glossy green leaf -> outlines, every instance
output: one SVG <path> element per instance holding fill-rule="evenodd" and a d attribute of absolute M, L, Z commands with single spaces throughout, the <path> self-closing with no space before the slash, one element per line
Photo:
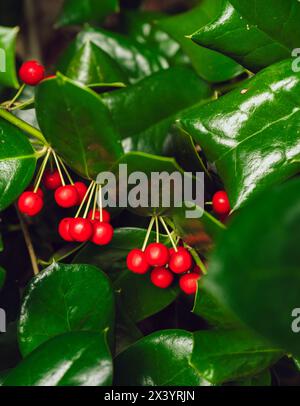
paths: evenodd
<path fill-rule="evenodd" d="M 4 386 L 104 386 L 111 385 L 112 379 L 112 362 L 111 358 L 104 334 L 89 332 L 72 332 L 57 336 L 45 342 L 35 350 L 27 357 L 13 370 L 9 374 L 4 382 Z"/>
<path fill-rule="evenodd" d="M 0 289 L 1 289 L 4 283 L 6 274 L 5 270 L 1 267 L 0 268 Z"/>
<path fill-rule="evenodd" d="M 232 330 L 228 331 L 217 330 L 215 331 L 201 331 L 194 333 L 194 346 L 191 360 L 191 364 L 203 378 L 214 384 L 218 384 L 257 374 L 272 365 L 282 356 L 282 352 L 277 348 L 272 347 L 268 342 L 266 342 L 247 331 Z"/>
<path fill-rule="evenodd" d="M 128 81 L 126 74 L 118 64 L 106 53 L 92 43 L 87 41 L 83 44 L 81 48 L 77 50 L 67 63 L 66 66 L 62 65 L 61 70 L 65 75 L 71 79 L 75 80 L 87 85 L 106 82 L 107 83 L 120 82 L 127 83 Z"/>
<path fill-rule="evenodd" d="M 216 295 L 215 295 L 207 288 L 206 283 L 207 276 L 202 276 L 202 277 L 198 283 L 198 288 L 194 303 L 193 313 L 201 317 L 207 321 L 211 326 L 224 329 L 229 329 L 241 326 L 241 324 L 237 317 L 225 307 Z"/>
<path fill-rule="evenodd" d="M 220 12 L 224 0 L 204 0 L 201 4 L 190 11 L 163 19 L 158 21 L 157 25 L 166 32 L 178 42 L 184 51 L 189 57 L 194 68 L 201 77 L 210 82 L 222 82 L 233 78 L 242 73 L 243 68 L 235 62 L 226 56 L 193 43 L 187 36 L 208 23 Z"/>
<path fill-rule="evenodd" d="M 231 202 L 231 206 L 234 211 L 259 192 L 292 176 L 300 170 L 300 160 L 299 145 L 300 141 L 299 122 L 300 113 L 299 106 L 300 74 L 292 71 L 291 66 L 291 61 L 287 60 L 267 68 L 245 83 L 243 88 L 239 88 L 222 97 L 218 100 L 200 108 L 192 114 L 187 115 L 180 120 L 182 127 L 200 144 L 209 160 L 214 162 L 223 181 Z"/>
<path fill-rule="evenodd" d="M 0 27 L 0 84 L 6 86 L 11 87 L 18 88 L 19 85 L 16 73 L 15 61 L 16 55 L 15 56 L 16 40 L 19 30 L 18 26 L 14 28 L 4 27 Z"/>
<path fill-rule="evenodd" d="M 299 192 L 300 182 L 298 178 L 263 194 L 244 209 L 233 221 L 229 229 L 222 237 L 211 260 L 209 273 L 207 280 L 208 287 L 219 299 L 226 306 L 237 314 L 240 319 L 279 346 L 299 356 L 300 352 L 299 337 L 292 329 L 295 318 L 292 314 L 293 309 L 299 308 L 299 291 L 300 275 L 299 271 L 300 257 L 298 246 L 298 241 L 300 222 L 300 197 Z"/>
<path fill-rule="evenodd" d="M 27 187 L 33 176 L 36 165 L 36 155 L 27 137 L 16 127 L 0 118 L 0 210 L 2 210 L 9 206 L 23 191 Z"/>
<path fill-rule="evenodd" d="M 109 112 L 98 95 L 92 91 L 72 81 L 59 73 L 56 79 L 45 80 L 38 88 L 36 94 L 36 107 L 38 122 L 46 138 L 70 167 L 83 176 L 87 178 L 93 178 L 100 172 L 109 169 L 123 153 L 120 139 L 110 116 Z"/>
<path fill-rule="evenodd" d="M 33 279 L 26 291 L 23 300 L 19 325 L 19 341 L 22 354 L 26 355 L 52 337 L 70 331 L 93 331 L 100 332 L 106 329 L 112 329 L 114 320 L 114 297 L 110 283 L 106 275 L 97 268 L 89 265 L 66 265 L 54 263 Z"/>
<path fill-rule="evenodd" d="M 162 56 L 156 53 L 152 48 L 137 42 L 123 35 L 104 30 L 87 27 L 78 34 L 75 40 L 71 43 L 62 56 L 59 65 L 59 69 L 64 71 L 75 57 L 76 60 L 76 54 L 88 43 L 94 45 L 108 55 L 105 60 L 102 55 L 102 63 L 105 66 L 109 65 L 109 58 L 113 59 L 119 66 L 122 72 L 129 78 L 130 82 L 135 82 L 158 71 L 169 67 L 167 60 Z"/>
<path fill-rule="evenodd" d="M 223 2 L 223 7 L 216 19 L 212 21 L 195 33 L 191 37 L 196 43 L 209 48 L 223 53 L 231 57 L 249 69 L 255 72 L 276 62 L 286 59 L 290 57 L 293 49 L 296 47 L 295 42 L 297 35 L 293 27 L 300 17 L 300 8 L 298 4 L 292 0 L 284 1 L 284 3 L 280 0 L 276 6 L 272 0 L 272 6 L 263 2 L 256 6 L 257 14 L 253 14 L 253 6 L 248 3 L 246 7 L 240 6 L 240 2 Z M 289 8 L 293 8 L 286 28 L 282 31 L 277 27 L 285 24 Z M 264 13 L 269 13 L 269 7 L 272 7 L 272 18 L 262 18 Z M 238 35 L 239 40 L 235 41 Z"/>
<path fill-rule="evenodd" d="M 180 44 L 167 33 L 160 28 L 158 22 L 167 15 L 159 12 L 145 11 L 137 10 L 139 11 L 129 11 L 124 14 L 122 22 L 128 35 L 140 43 L 149 45 L 168 60 L 172 66 L 190 66 L 191 64 L 188 57 L 181 48 Z"/>
<path fill-rule="evenodd" d="M 175 300 L 178 295 L 178 291 L 175 287 L 164 290 L 156 287 L 150 282 L 149 275 L 136 275 L 127 270 L 126 262 L 126 258 L 130 250 L 141 246 L 145 238 L 146 233 L 146 229 L 128 228 L 119 228 L 115 230 L 113 239 L 109 246 L 103 247 L 96 247 L 92 245 L 88 245 L 82 249 L 80 253 L 75 257 L 74 262 L 88 263 L 99 267 L 108 273 L 113 282 L 121 308 L 135 321 L 140 321 L 162 310 Z M 166 235 L 159 238 L 162 242 L 169 243 Z M 153 231 L 150 237 L 150 241 L 155 241 L 155 234 Z"/>
<path fill-rule="evenodd" d="M 298 358 L 294 358 L 294 361 L 296 366 L 299 370 L 300 372 L 300 359 Z"/>
<path fill-rule="evenodd" d="M 196 76 L 192 71 L 186 68 L 177 67 L 160 72 L 153 75 L 128 88 L 122 89 L 102 95 L 104 103 L 107 105 L 111 113 L 115 124 L 123 140 L 124 149 L 128 152 L 134 150 L 160 155 L 163 150 L 167 148 L 165 144 L 170 142 L 167 137 L 171 125 L 180 114 L 181 111 L 197 103 L 204 103 L 213 98 L 212 89 L 203 81 Z"/>
<path fill-rule="evenodd" d="M 106 16 L 118 11 L 119 9 L 119 4 L 118 0 L 65 0 L 61 14 L 58 19 L 57 26 L 62 26 L 75 24 L 79 24 L 92 21 L 100 22 L 104 20 Z"/>
<path fill-rule="evenodd" d="M 131 346 L 117 357 L 115 361 L 115 385 L 128 386 L 205 386 L 208 384 L 199 375 L 196 369 L 191 366 L 190 360 L 193 348 L 193 334 L 182 330 L 162 330 L 154 333 L 142 339 Z"/>

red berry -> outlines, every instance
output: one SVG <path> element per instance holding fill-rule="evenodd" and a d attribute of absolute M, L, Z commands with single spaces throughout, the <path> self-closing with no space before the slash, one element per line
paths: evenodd
<path fill-rule="evenodd" d="M 88 214 L 88 218 L 93 222 L 100 221 L 100 210 L 95 210 L 94 216 L 94 220 L 92 220 L 93 214 L 93 209 L 91 209 Z M 104 209 L 102 209 L 102 218 L 103 222 L 105 222 L 109 223 L 111 218 L 109 212 Z"/>
<path fill-rule="evenodd" d="M 169 255 L 170 257 L 176 252 L 174 248 L 172 247 L 173 248 L 169 248 Z M 177 251 L 180 250 L 185 248 L 181 246 L 180 246 L 177 247 Z"/>
<path fill-rule="evenodd" d="M 129 252 L 129 253 L 127 257 L 127 268 L 131 271 L 137 274 L 144 274 L 148 271 L 150 267 L 147 261 L 146 260 L 145 254 L 142 250 L 138 249 L 134 249 Z"/>
<path fill-rule="evenodd" d="M 196 293 L 197 289 L 197 281 L 199 280 L 200 276 L 199 274 L 195 273 L 189 273 L 182 276 L 179 281 L 179 285 L 182 291 L 189 295 L 194 294 Z"/>
<path fill-rule="evenodd" d="M 19 76 L 22 81 L 27 85 L 36 86 L 40 81 L 44 79 L 45 75 L 45 69 L 41 64 L 36 61 L 32 60 L 34 61 L 28 61 L 23 63 L 19 71 Z"/>
<path fill-rule="evenodd" d="M 61 186 L 62 184 L 59 172 L 56 170 L 52 171 L 48 170 L 44 172 L 43 179 L 43 183 L 46 188 L 50 190 L 54 190 Z"/>
<path fill-rule="evenodd" d="M 171 256 L 169 263 L 169 267 L 174 273 L 179 274 L 186 272 L 191 268 L 192 264 L 192 258 L 190 253 L 184 248 L 183 248 L 181 249 L 180 249 Z"/>
<path fill-rule="evenodd" d="M 82 182 L 76 182 L 75 181 L 74 186 L 76 189 L 79 197 L 78 200 L 78 204 L 82 204 L 81 203 L 85 196 L 88 189 L 86 185 Z"/>
<path fill-rule="evenodd" d="M 166 246 L 161 243 L 152 243 L 146 248 L 145 253 L 146 261 L 152 266 L 156 266 L 161 267 L 167 264 L 167 263 L 169 259 L 169 250 Z"/>
<path fill-rule="evenodd" d="M 40 194 L 29 191 L 24 191 L 20 196 L 18 202 L 18 207 L 20 211 L 21 212 L 28 215 L 29 216 L 34 216 L 38 214 L 42 209 L 44 204 L 43 199 L 38 195 Z"/>
<path fill-rule="evenodd" d="M 169 287 L 172 283 L 174 279 L 173 275 L 168 269 L 164 268 L 159 268 L 159 267 L 154 269 L 151 273 L 151 280 L 154 285 L 160 288 L 164 289 Z"/>
<path fill-rule="evenodd" d="M 43 200 L 44 197 L 44 193 L 42 189 L 40 188 L 38 188 L 36 192 Z M 28 187 L 26 191 L 30 191 L 33 192 L 34 190 L 34 186 L 29 186 L 31 187 Z"/>
<path fill-rule="evenodd" d="M 230 206 L 229 200 L 226 192 L 224 191 L 219 191 L 214 194 L 212 201 L 212 206 L 215 213 L 220 215 L 227 216 L 230 212 L 231 209 Z"/>
<path fill-rule="evenodd" d="M 60 221 L 58 231 L 60 236 L 66 241 L 74 241 L 69 232 L 70 224 L 73 220 L 73 218 L 65 218 Z"/>
<path fill-rule="evenodd" d="M 70 237 L 74 240 L 79 242 L 83 242 L 87 241 L 91 238 L 93 233 L 93 229 L 92 225 L 88 219 L 80 218 L 75 218 L 70 221 L 69 230 Z"/>
<path fill-rule="evenodd" d="M 98 245 L 106 245 L 110 243 L 113 237 L 114 231 L 113 227 L 108 223 L 100 222 L 94 222 L 93 225 L 93 234 L 91 240 L 94 243 Z"/>
<path fill-rule="evenodd" d="M 202 271 L 200 267 L 197 265 L 195 265 L 192 272 L 198 274 L 198 275 L 202 275 Z"/>
<path fill-rule="evenodd" d="M 55 190 L 55 199 L 58 205 L 64 208 L 68 208 L 72 207 L 76 205 L 78 201 L 78 193 L 76 188 L 72 185 L 65 185 L 67 186 L 62 186 Z"/>

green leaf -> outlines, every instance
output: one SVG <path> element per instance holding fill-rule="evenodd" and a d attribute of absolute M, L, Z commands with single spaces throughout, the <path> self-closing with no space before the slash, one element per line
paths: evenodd
<path fill-rule="evenodd" d="M 93 331 L 100 332 L 108 328 L 112 330 L 114 319 L 114 297 L 110 283 L 106 275 L 97 268 L 89 265 L 66 265 L 54 263 L 33 279 L 25 293 L 22 305 L 19 326 L 19 341 L 22 354 L 26 355 L 50 338 L 68 331 Z"/>
<path fill-rule="evenodd" d="M 262 2 L 256 6 L 256 15 L 253 14 L 254 5 L 240 6 L 240 2 L 230 2 L 224 1 L 222 9 L 217 17 L 191 36 L 196 43 L 214 50 L 222 52 L 240 63 L 245 67 L 255 72 L 276 62 L 289 58 L 293 49 L 296 47 L 294 39 L 298 37 L 293 27 L 297 24 L 300 16 L 300 7 L 292 0 L 284 1 L 284 4 L 281 0 L 275 5 L 273 1 Z M 290 8 L 294 8 L 288 20 L 289 22 L 284 31 L 277 28 L 285 23 Z M 266 13 L 270 11 L 269 7 L 272 7 L 272 18 L 260 18 Z M 239 40 L 236 41 L 237 32 Z"/>
<path fill-rule="evenodd" d="M 9 374 L 4 382 L 4 386 L 104 386 L 111 385 L 112 379 L 112 362 L 111 358 L 104 334 L 89 332 L 72 332 L 57 336 L 44 343 L 36 349 L 27 357 L 13 370 Z"/>
<path fill-rule="evenodd" d="M 193 313 L 201 317 L 207 321 L 211 326 L 224 329 L 230 329 L 235 328 L 240 326 L 240 322 L 221 302 L 216 295 L 215 295 L 207 288 L 206 283 L 207 276 L 205 274 L 198 283 L 198 288 L 194 303 Z"/>
<path fill-rule="evenodd" d="M 59 65 L 59 69 L 65 70 L 75 56 L 85 44 L 89 43 L 100 49 L 107 55 L 106 62 L 100 62 L 108 65 L 109 57 L 115 61 L 119 66 L 122 71 L 128 77 L 130 82 L 135 82 L 158 71 L 169 67 L 167 60 L 163 57 L 155 52 L 152 48 L 137 42 L 127 37 L 120 34 L 98 29 L 87 27 L 78 34 L 76 38 L 69 46 L 61 58 Z"/>
<path fill-rule="evenodd" d="M 216 330 L 218 331 L 201 331 L 194 333 L 194 344 L 193 353 L 191 359 L 191 364 L 203 378 L 214 384 L 218 384 L 257 374 L 272 365 L 282 356 L 282 352 L 278 348 L 273 348 L 270 344 L 255 336 L 248 331 L 240 331 L 236 330 L 228 331 Z"/>
<path fill-rule="evenodd" d="M 93 44 L 93 42 L 87 41 L 77 50 L 70 52 L 70 58 L 64 64 L 62 63 L 60 67 L 61 72 L 71 79 L 75 80 L 87 85 L 106 82 L 107 83 L 120 82 L 127 83 L 128 79 L 127 76 L 120 66 L 106 53 L 100 48 Z"/>
<path fill-rule="evenodd" d="M 0 268 L 0 289 L 1 289 L 5 281 L 6 272 L 1 266 Z"/>
<path fill-rule="evenodd" d="M 266 386 L 271 386 L 272 381 L 272 377 L 270 371 L 266 370 L 256 375 L 246 378 L 234 382 L 229 386 L 261 386 L 259 387 Z"/>
<path fill-rule="evenodd" d="M 207 102 L 213 97 L 212 89 L 203 81 L 187 68 L 178 67 L 159 72 L 149 77 L 130 87 L 118 90 L 102 95 L 104 102 L 110 110 L 115 124 L 123 140 L 123 144 L 126 152 L 136 150 L 154 154 L 160 154 L 166 148 L 165 144 L 170 142 L 167 137 L 171 125 L 183 110 L 195 104 Z"/>
<path fill-rule="evenodd" d="M 190 364 L 190 359 L 193 348 L 193 334 L 182 330 L 162 330 L 154 333 L 142 339 L 131 346 L 117 357 L 115 361 L 115 385 L 126 386 L 206 386 L 207 384 Z"/>
<path fill-rule="evenodd" d="M 157 23 L 160 20 L 167 15 L 159 12 L 145 11 L 138 10 L 138 11 L 131 10 L 124 13 L 122 22 L 128 35 L 139 43 L 149 45 L 168 60 L 171 66 L 189 66 L 191 65 L 188 57 L 184 53 L 179 43 L 172 38 L 169 34 L 161 29 Z"/>
<path fill-rule="evenodd" d="M 159 20 L 157 24 L 160 28 L 166 32 L 180 44 L 184 52 L 188 55 L 195 70 L 202 78 L 210 82 L 223 82 L 231 79 L 242 73 L 243 68 L 227 57 L 221 54 L 201 46 L 196 46 L 187 36 L 208 23 L 218 14 L 222 6 L 223 0 L 205 0 L 198 6 L 187 12 Z"/>
<path fill-rule="evenodd" d="M 119 11 L 119 4 L 118 0 L 65 0 L 61 14 L 58 19 L 57 26 L 61 27 L 66 25 L 79 24 L 92 21 L 99 22 L 103 21 L 107 16 L 115 12 Z"/>
<path fill-rule="evenodd" d="M 14 28 L 4 27 L 0 27 L 0 84 L 5 86 L 17 88 L 19 87 L 19 85 L 16 73 L 15 60 L 15 56 L 16 40 L 19 30 L 18 26 Z"/>
<path fill-rule="evenodd" d="M 58 74 L 56 79 L 45 80 L 38 88 L 36 94 L 36 108 L 39 124 L 46 138 L 69 166 L 81 175 L 87 178 L 92 178 L 97 176 L 99 172 L 110 169 L 123 152 L 120 139 L 111 119 L 109 112 L 99 96 L 87 88 L 66 78 L 65 76 Z"/>
<path fill-rule="evenodd" d="M 245 83 L 243 90 L 239 88 L 222 97 L 218 100 L 199 108 L 197 112 L 187 115 L 180 120 L 182 127 L 200 144 L 209 160 L 214 162 L 223 181 L 231 202 L 231 206 L 234 211 L 242 205 L 251 197 L 273 185 L 281 182 L 297 173 L 300 168 L 299 137 L 299 111 L 300 73 L 292 72 L 291 61 L 287 60 L 267 68 Z"/>
<path fill-rule="evenodd" d="M 0 118 L 0 210 L 2 211 L 7 207 L 20 195 L 30 182 L 34 173 L 36 165 L 36 155 L 27 137 L 16 127 L 4 120 Z"/>
<path fill-rule="evenodd" d="M 178 291 L 176 288 L 162 289 L 157 288 L 151 283 L 148 275 L 136 275 L 127 270 L 126 262 L 126 258 L 131 249 L 141 247 L 146 235 L 146 230 L 134 228 L 119 228 L 115 230 L 113 239 L 109 246 L 96 248 L 92 245 L 88 245 L 82 249 L 80 253 L 75 257 L 74 262 L 88 263 L 99 267 L 108 273 L 113 282 L 114 289 L 118 292 L 117 297 L 121 307 L 125 313 L 135 321 L 140 321 L 162 310 L 174 301 L 178 295 Z M 167 244 L 169 238 L 161 235 L 160 240 Z M 153 231 L 150 236 L 150 241 L 155 241 L 155 234 Z"/>
<path fill-rule="evenodd" d="M 246 324 L 268 338 L 277 345 L 299 356 L 300 352 L 299 335 L 293 332 L 292 324 L 296 317 L 292 315 L 293 309 L 299 308 L 299 291 L 300 275 L 299 271 L 300 255 L 298 248 L 298 239 L 300 223 L 300 201 L 299 192 L 300 182 L 298 178 L 263 194 L 244 209 L 239 214 L 233 221 L 227 232 L 222 237 L 211 260 L 207 283 L 210 289 L 223 304 L 236 314 Z"/>

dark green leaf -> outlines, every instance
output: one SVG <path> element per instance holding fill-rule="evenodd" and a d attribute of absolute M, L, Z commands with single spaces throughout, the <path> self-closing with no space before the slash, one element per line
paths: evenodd
<path fill-rule="evenodd" d="M 292 314 L 293 309 L 299 308 L 299 291 L 300 275 L 299 271 L 300 257 L 298 246 L 298 240 L 300 224 L 300 197 L 299 192 L 300 182 L 298 178 L 266 193 L 250 204 L 234 219 L 230 227 L 217 246 L 215 254 L 211 261 L 207 283 L 209 288 L 221 302 L 237 314 L 243 321 L 276 344 L 300 356 L 299 335 L 293 332 L 292 325 L 297 316 Z"/>
<path fill-rule="evenodd" d="M 91 178 L 95 177 L 100 172 L 104 170 L 108 170 L 113 164 L 122 154 L 122 148 L 119 136 L 112 122 L 109 112 L 98 95 L 92 91 L 68 79 L 60 74 L 58 74 L 56 79 L 45 80 L 38 88 L 36 94 L 36 103 L 37 117 L 41 128 L 45 136 L 54 148 L 61 156 L 65 160 L 68 165 L 84 177 Z"/>
<path fill-rule="evenodd" d="M 108 107 L 115 123 L 123 140 L 124 149 L 128 152 L 134 150 L 160 155 L 162 151 L 167 149 L 166 144 L 171 143 L 167 136 L 171 125 L 180 114 L 181 111 L 195 104 L 205 103 L 213 97 L 212 89 L 203 81 L 196 76 L 193 72 L 186 68 L 180 68 L 178 67 L 159 72 L 153 75 L 128 88 L 122 89 L 109 93 L 103 95 L 103 101 Z"/>
<path fill-rule="evenodd" d="M 299 149 L 300 135 L 299 131 L 300 73 L 293 72 L 291 68 L 291 61 L 287 60 L 267 68 L 245 83 L 243 89 L 239 88 L 222 97 L 218 100 L 200 108 L 195 112 L 182 118 L 181 123 L 184 129 L 194 137 L 200 144 L 209 160 L 215 163 L 229 196 L 233 210 L 237 209 L 251 197 L 263 190 L 292 176 L 300 170 L 300 156 Z"/>
<path fill-rule="evenodd" d="M 24 134 L 16 127 L 0 118 L 0 210 L 2 210 L 9 206 L 21 193 L 28 185 L 31 180 L 35 170 L 36 164 L 36 155 L 30 143 Z"/>
<path fill-rule="evenodd" d="M 0 289 L 1 289 L 4 283 L 6 274 L 5 270 L 1 267 L 0 268 Z"/>
<path fill-rule="evenodd" d="M 198 290 L 195 299 L 194 305 L 193 312 L 207 321 L 211 325 L 218 328 L 227 329 L 239 326 L 241 324 L 237 319 L 218 299 L 214 294 L 207 289 L 206 282 L 206 276 L 203 276 L 198 283 Z"/>
<path fill-rule="evenodd" d="M 19 325 L 19 337 L 21 352 L 26 355 L 50 338 L 65 332 L 86 330 L 100 332 L 108 328 L 112 330 L 114 319 L 114 298 L 111 286 L 107 277 L 98 268 L 88 265 L 66 265 L 54 263 L 37 276 L 31 283 L 25 293 L 22 306 Z"/>
<path fill-rule="evenodd" d="M 89 332 L 74 332 L 63 334 L 55 337 L 44 343 L 40 346 L 27 357 L 13 370 L 9 374 L 4 383 L 4 386 L 104 386 L 111 385 L 112 379 L 112 362 L 111 358 L 104 334 Z"/>
<path fill-rule="evenodd" d="M 96 83 L 128 82 L 127 76 L 120 66 L 106 53 L 100 48 L 93 44 L 93 42 L 88 41 L 82 44 L 81 48 L 70 54 L 70 60 L 67 61 L 65 67 L 62 63 L 61 70 L 67 77 L 76 80 L 84 84 L 89 85 Z"/>
<path fill-rule="evenodd" d="M 216 331 L 201 331 L 194 333 L 194 346 L 191 360 L 191 364 L 203 378 L 214 384 L 218 384 L 257 374 L 270 366 L 274 363 L 282 356 L 282 352 L 276 348 L 274 348 L 268 343 L 253 335 L 248 331 L 239 331 L 235 330 L 229 331 L 224 331 L 218 330 Z"/>
<path fill-rule="evenodd" d="M 276 62 L 289 58 L 293 49 L 296 47 L 295 40 L 297 36 L 293 27 L 297 24 L 300 17 L 300 8 L 298 4 L 292 0 L 280 1 L 275 5 L 273 1 L 262 2 L 256 5 L 256 16 L 253 12 L 254 8 L 248 1 L 246 6 L 241 6 L 239 2 L 230 2 L 224 1 L 222 10 L 215 20 L 213 20 L 190 37 L 196 42 L 203 46 L 222 52 L 231 57 L 249 69 L 255 72 Z M 292 10 L 285 29 L 281 30 L 277 28 L 284 25 L 291 8 Z M 265 18 L 262 16 L 270 11 L 269 7 L 272 7 L 272 18 Z M 239 41 L 236 40 L 238 34 Z"/>
<path fill-rule="evenodd" d="M 88 245 L 81 250 L 74 260 L 74 262 L 87 263 L 98 266 L 102 269 L 108 272 L 113 281 L 113 286 L 118 293 L 117 297 L 121 308 L 135 321 L 140 321 L 160 311 L 174 301 L 179 293 L 176 288 L 170 288 L 165 290 L 157 288 L 151 283 L 148 275 L 136 275 L 127 270 L 126 262 L 126 258 L 130 250 L 134 248 L 141 247 L 146 234 L 146 230 L 133 228 L 120 228 L 115 230 L 114 236 L 110 245 L 106 247 L 96 248 L 92 245 Z M 160 240 L 166 243 L 168 242 L 167 237 L 161 235 Z M 153 231 L 150 237 L 150 241 L 155 241 L 155 234 Z"/>
<path fill-rule="evenodd" d="M 115 371 L 115 385 L 130 386 L 206 386 L 207 384 L 190 364 L 190 359 L 193 348 L 193 334 L 182 330 L 164 330 L 152 334 L 142 339 L 130 347 L 116 358 Z"/>
<path fill-rule="evenodd" d="M 179 42 L 175 41 L 171 36 L 160 28 L 157 22 L 166 16 L 165 14 L 156 12 L 137 10 L 139 11 L 134 11 L 126 12 L 123 18 L 123 24 L 128 35 L 140 43 L 149 45 L 155 49 L 159 54 L 163 55 L 169 61 L 172 66 L 179 65 L 190 66 L 189 58 L 184 53 L 180 46 Z"/>
<path fill-rule="evenodd" d="M 232 386 L 261 386 L 259 387 L 266 386 L 270 386 L 271 384 L 272 378 L 271 374 L 269 370 L 265 370 L 259 374 L 254 376 L 242 379 L 232 383 Z"/>
<path fill-rule="evenodd" d="M 0 27 L 0 84 L 5 86 L 17 88 L 19 87 L 18 80 L 16 74 L 15 61 L 16 55 L 15 57 L 16 38 L 19 31 L 19 27 L 12 28 L 4 27 Z"/>
<path fill-rule="evenodd" d="M 118 0 L 65 0 L 62 12 L 58 20 L 57 25 L 62 26 L 75 24 L 79 24 L 92 21 L 100 22 L 104 20 L 106 16 L 115 12 L 119 11 L 119 4 Z"/>
<path fill-rule="evenodd" d="M 229 80 L 242 73 L 243 68 L 227 57 L 221 54 L 203 47 L 195 45 L 187 36 L 208 23 L 216 16 L 221 9 L 223 0 L 204 0 L 201 4 L 190 11 L 163 19 L 157 22 L 159 28 L 165 31 L 177 41 L 190 59 L 193 66 L 199 75 L 210 82 L 221 82 Z"/>
<path fill-rule="evenodd" d="M 61 70 L 65 70 L 75 56 L 76 53 L 87 43 L 93 44 L 95 47 L 99 48 L 117 63 L 131 82 L 135 82 L 159 70 L 168 68 L 169 65 L 165 58 L 158 54 L 151 48 L 145 45 L 137 43 L 137 42 L 125 36 L 108 31 L 90 28 L 89 27 L 81 31 L 76 38 L 67 49 L 61 59 L 59 66 Z M 106 59 L 107 64 L 108 59 Z"/>

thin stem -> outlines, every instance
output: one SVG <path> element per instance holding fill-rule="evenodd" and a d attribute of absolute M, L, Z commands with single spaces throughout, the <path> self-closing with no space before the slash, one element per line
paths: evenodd
<path fill-rule="evenodd" d="M 84 204 L 89 194 L 92 187 L 93 187 L 94 182 L 93 180 L 90 184 L 88 189 L 81 203 L 75 216 L 76 219 L 79 215 L 83 206 L 84 206 Z"/>
<path fill-rule="evenodd" d="M 11 106 L 10 111 L 21 110 L 30 105 L 34 103 L 34 98 L 31 98 L 27 100 L 21 103 L 22 102 L 15 104 L 16 105 L 12 107 Z"/>
<path fill-rule="evenodd" d="M 178 251 L 177 247 L 171 234 L 163 218 L 161 217 L 159 217 L 159 219 L 161 222 L 163 226 L 166 231 L 169 238 L 176 253 Z"/>
<path fill-rule="evenodd" d="M 93 184 L 91 191 L 86 207 L 83 217 L 84 218 L 88 217 L 87 216 L 88 212 L 91 202 L 94 192 L 96 185 L 96 184 L 94 181 Z"/>
<path fill-rule="evenodd" d="M 146 235 L 144 241 L 142 249 L 143 253 L 145 251 L 152 229 L 155 219 L 155 217 L 152 217 L 150 221 Z"/>
<path fill-rule="evenodd" d="M 103 214 L 102 197 L 102 185 L 97 185 L 99 186 L 98 191 L 99 192 L 98 195 L 99 206 L 100 214 L 100 222 L 104 221 L 103 220 Z"/>
<path fill-rule="evenodd" d="M 46 140 L 43 135 L 40 131 L 14 115 L 4 109 L 0 109 L 0 117 L 4 118 L 7 121 L 24 131 L 31 135 L 33 137 L 37 139 L 43 144 L 49 146 L 48 142 Z"/>
<path fill-rule="evenodd" d="M 159 217 L 155 216 L 156 232 L 156 242 L 159 243 L 159 225 L 158 218 Z"/>
<path fill-rule="evenodd" d="M 71 185 L 74 185 L 74 183 L 71 176 L 64 163 L 60 156 L 57 156 L 58 159 L 60 163 L 63 168 L 65 173 L 66 173 L 68 179 Z"/>
<path fill-rule="evenodd" d="M 16 94 L 13 98 L 13 99 L 10 100 L 7 106 L 7 109 L 10 109 L 11 105 L 12 106 L 22 93 L 25 87 L 25 84 L 22 84 L 22 85 L 19 89 Z"/>
<path fill-rule="evenodd" d="M 20 224 L 29 255 L 31 262 L 34 275 L 37 275 L 39 272 L 38 262 L 37 259 L 30 235 L 28 228 L 24 220 L 22 215 L 19 211 L 15 205 Z"/>
<path fill-rule="evenodd" d="M 99 185 L 97 185 L 96 188 L 96 192 L 95 194 L 93 206 L 92 219 L 93 221 L 95 218 L 95 216 L 97 204 L 97 199 L 99 192 Z"/>
<path fill-rule="evenodd" d="M 64 185 L 65 187 L 65 183 L 63 175 L 58 161 L 56 154 L 54 150 L 52 150 L 52 153 L 57 167 L 60 177 L 63 187 Z"/>
<path fill-rule="evenodd" d="M 189 250 L 196 264 L 197 265 L 198 265 L 201 270 L 201 271 L 205 276 L 207 273 L 207 269 L 204 264 L 197 252 L 194 248 L 190 248 L 187 244 L 184 244 L 185 247 L 189 248 Z"/>
<path fill-rule="evenodd" d="M 42 179 L 42 177 L 44 173 L 47 163 L 48 160 L 51 152 L 51 151 L 50 147 L 47 152 L 46 156 L 45 156 L 38 174 L 37 180 L 35 184 L 34 191 L 34 193 L 36 193 L 38 189 Z"/>
<path fill-rule="evenodd" d="M 209 202 L 205 202 L 205 205 L 212 205 L 213 204 L 212 201 L 207 201 Z"/>

